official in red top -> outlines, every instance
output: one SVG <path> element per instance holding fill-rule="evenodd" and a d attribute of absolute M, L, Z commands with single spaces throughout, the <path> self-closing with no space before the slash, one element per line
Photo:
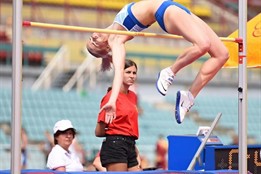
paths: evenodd
<path fill-rule="evenodd" d="M 138 152 L 135 144 L 135 140 L 137 140 L 139 136 L 138 125 L 138 119 L 137 98 L 136 94 L 132 91 L 129 90 L 129 87 L 135 83 L 137 75 L 137 67 L 136 63 L 128 59 L 125 61 L 125 65 L 123 75 L 123 82 L 121 86 L 121 89 L 116 102 L 117 107 L 116 113 L 116 117 L 112 120 L 107 120 L 107 118 L 112 118 L 106 114 L 105 110 L 101 110 L 98 117 L 95 133 L 97 137 L 107 137 L 102 144 L 100 156 L 101 158 L 102 167 L 106 167 L 107 171 L 141 171 L 137 157 Z M 100 107 L 101 107 L 107 103 L 110 97 L 111 93 L 111 88 L 109 88 L 107 93 L 102 99 Z"/>

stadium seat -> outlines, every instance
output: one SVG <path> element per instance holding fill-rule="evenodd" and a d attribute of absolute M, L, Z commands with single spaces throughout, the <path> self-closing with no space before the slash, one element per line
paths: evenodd
<path fill-rule="evenodd" d="M 42 142 L 44 139 L 44 132 L 48 130 L 52 131 L 52 128 L 56 121 L 63 119 L 70 119 L 77 130 L 78 133 L 77 138 L 84 146 L 89 153 L 99 150 L 103 138 L 97 138 L 94 134 L 99 108 L 100 100 L 104 94 L 104 92 L 96 92 L 84 95 L 81 95 L 75 91 L 73 91 L 66 93 L 60 90 L 33 91 L 29 89 L 23 89 L 22 106 L 22 124 L 27 131 L 30 142 Z M 163 134 L 166 138 L 169 135 L 179 135 L 196 134 L 198 126 L 206 126 L 196 122 L 192 117 L 186 117 L 182 125 L 177 124 L 172 110 L 160 109 L 144 101 L 139 101 L 144 113 L 139 117 L 139 128 L 140 136 L 137 143 L 141 148 L 144 153 L 149 150 L 144 147 L 154 147 L 159 134 Z M 238 118 L 237 103 L 235 99 L 227 97 L 226 99 L 217 97 L 215 101 L 210 97 L 199 98 L 191 111 L 198 113 L 201 119 L 208 119 L 211 123 L 218 112 L 222 112 L 223 114 L 217 126 L 224 126 L 234 130 L 235 132 L 238 128 Z M 260 119 L 260 108 L 258 104 L 259 100 L 254 98 L 250 98 L 249 103 L 248 132 L 250 136 L 256 137 L 260 136 L 260 122 L 255 121 Z M 0 89 L 0 123 L 7 122 L 11 122 L 11 89 Z M 227 134 L 217 134 L 225 145 L 231 143 L 231 137 Z M 0 140 L 8 141 L 4 137 L 2 133 L 0 133 Z M 173 99 L 165 98 L 169 102 L 174 103 Z M 92 159 L 93 155 L 87 158 Z M 219 133 L 214 130 L 215 134 Z M 260 137 L 256 139 L 260 141 Z"/>

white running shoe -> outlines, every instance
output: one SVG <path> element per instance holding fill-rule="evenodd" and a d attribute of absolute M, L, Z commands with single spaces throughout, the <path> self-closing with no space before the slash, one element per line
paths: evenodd
<path fill-rule="evenodd" d="M 190 91 L 179 91 L 177 92 L 176 101 L 176 105 L 175 116 L 177 123 L 181 124 L 183 121 L 187 112 L 189 112 L 190 108 L 194 105 L 194 98 Z"/>
<path fill-rule="evenodd" d="M 156 84 L 156 89 L 157 87 L 158 92 L 164 96 L 166 95 L 168 88 L 173 82 L 174 80 L 174 75 L 171 69 L 170 68 L 170 67 L 164 69 L 159 72 L 158 77 Z"/>

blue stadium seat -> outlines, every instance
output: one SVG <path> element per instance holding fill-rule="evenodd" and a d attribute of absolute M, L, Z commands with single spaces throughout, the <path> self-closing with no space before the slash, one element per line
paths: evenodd
<path fill-rule="evenodd" d="M 79 133 L 77 136 L 78 140 L 83 144 L 87 151 L 98 151 L 101 145 L 102 138 L 97 138 L 94 134 L 100 102 L 100 101 L 105 92 L 95 92 L 82 95 L 74 91 L 66 93 L 60 90 L 32 91 L 28 89 L 23 89 L 22 106 L 22 123 L 28 133 L 29 140 L 35 142 L 44 140 L 44 132 L 48 130 L 52 131 L 52 128 L 56 121 L 63 119 L 70 119 Z M 186 117 L 182 125 L 177 124 L 175 120 L 173 110 L 160 109 L 147 102 L 140 101 L 140 105 L 143 109 L 143 113 L 139 119 L 139 126 L 140 136 L 137 143 L 145 153 L 146 149 L 141 147 L 154 147 L 154 146 L 160 133 L 166 137 L 169 135 L 175 135 L 196 134 L 199 124 L 191 117 Z M 237 99 L 229 97 L 225 98 L 221 98 L 216 97 L 214 101 L 211 96 L 202 98 L 198 97 L 194 106 L 190 112 L 197 112 L 201 118 L 208 119 L 212 122 L 215 116 L 218 112 L 222 112 L 224 114 L 218 124 L 219 125 L 232 128 L 236 131 L 238 128 L 238 112 Z M 258 141 L 260 142 L 260 114 L 260 99 L 256 98 L 249 98 L 248 121 L 248 134 L 251 136 L 257 137 Z M 0 89 L 0 122 L 11 122 L 11 89 Z M 227 144 L 231 142 L 231 137 L 228 135 L 218 134 L 223 143 Z M 166 97 L 167 102 L 176 103 L 173 100 Z M 0 132 L 0 141 L 5 137 Z"/>

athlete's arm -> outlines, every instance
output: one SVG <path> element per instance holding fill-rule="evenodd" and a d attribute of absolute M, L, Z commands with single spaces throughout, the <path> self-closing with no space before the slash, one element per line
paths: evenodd
<path fill-rule="evenodd" d="M 123 35 L 113 35 L 111 34 L 108 40 L 108 43 L 111 49 L 112 53 L 112 61 L 114 68 L 114 77 L 112 85 L 112 92 L 109 100 L 107 104 L 104 105 L 102 109 L 106 110 L 106 115 L 107 119 L 106 123 L 111 123 L 112 121 L 116 116 L 116 102 L 121 86 L 123 82 L 123 76 L 124 68 L 126 53 L 125 46 L 125 42 L 133 38 L 134 37 Z M 119 29 L 117 30 L 123 29 L 122 27 L 117 24 L 113 25 L 112 29 Z"/>

